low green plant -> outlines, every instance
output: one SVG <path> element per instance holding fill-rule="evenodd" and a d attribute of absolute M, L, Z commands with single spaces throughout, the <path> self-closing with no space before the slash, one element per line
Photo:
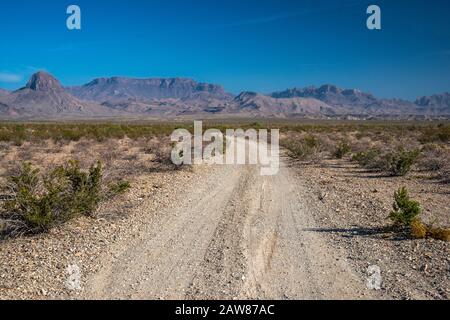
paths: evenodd
<path fill-rule="evenodd" d="M 432 225 L 423 223 L 420 217 L 421 212 L 422 212 L 420 204 L 416 201 L 410 199 L 407 189 L 403 187 L 394 194 L 395 201 L 393 205 L 393 210 L 390 214 L 389 217 L 393 222 L 396 229 L 403 231 L 407 229 L 413 239 L 424 239 L 431 238 L 444 241 L 450 241 L 450 229 L 446 228 L 437 228 Z"/>
<path fill-rule="evenodd" d="M 341 159 L 349 153 L 351 152 L 351 148 L 347 141 L 341 141 L 334 153 L 334 155 L 337 159 Z"/>
<path fill-rule="evenodd" d="M 90 215 L 96 210 L 101 199 L 101 189 L 102 177 L 103 175 L 101 162 L 97 162 L 96 164 L 91 166 L 88 172 L 85 172 L 80 169 L 78 161 L 70 161 L 68 165 L 64 168 L 62 168 L 71 185 L 71 192 L 73 196 L 72 203 L 72 209 L 79 214 L 86 215 Z"/>
<path fill-rule="evenodd" d="M 356 162 L 363 167 L 368 167 L 372 165 L 379 154 L 379 150 L 375 149 L 370 149 L 370 150 L 363 152 L 359 152 L 355 154 L 352 156 L 352 160 Z"/>
<path fill-rule="evenodd" d="M 93 165 L 86 171 L 81 169 L 77 161 L 70 161 L 67 165 L 57 167 L 45 174 L 40 174 L 39 170 L 34 168 L 28 163 L 24 163 L 18 173 L 11 176 L 9 182 L 11 193 L 10 199 L 6 201 L 4 208 L 5 214 L 22 225 L 26 232 L 35 233 L 44 232 L 59 224 L 81 215 L 92 216 L 105 196 L 106 192 L 102 190 L 103 171 L 101 161 Z M 131 185 L 125 181 L 120 181 L 113 184 L 112 192 L 108 193 L 109 197 L 126 192 Z"/>
<path fill-rule="evenodd" d="M 397 153 L 391 154 L 387 156 L 389 164 L 389 170 L 392 176 L 404 176 L 410 171 L 412 167 L 416 162 L 420 154 L 420 150 L 416 150 L 408 151 L 401 148 Z"/>
<path fill-rule="evenodd" d="M 395 227 L 409 227 L 415 221 L 416 221 L 421 212 L 421 208 L 420 204 L 416 201 L 410 199 L 407 189 L 405 187 L 401 187 L 394 195 L 394 199 L 393 210 L 388 217 L 393 221 Z"/>
<path fill-rule="evenodd" d="M 122 180 L 115 183 L 111 183 L 109 186 L 109 193 L 113 195 L 120 195 L 126 193 L 131 187 L 131 185 L 129 181 Z"/>
<path fill-rule="evenodd" d="M 5 203 L 5 209 L 11 216 L 25 224 L 31 232 L 46 231 L 57 224 L 68 220 L 72 213 L 69 203 L 70 197 L 68 190 L 68 181 L 64 178 L 64 174 L 59 168 L 54 170 L 44 177 L 40 178 L 38 169 L 33 169 L 29 163 L 24 163 L 21 169 L 18 173 L 10 178 L 10 187 L 13 194 L 12 198 Z"/>
<path fill-rule="evenodd" d="M 288 149 L 291 156 L 297 158 L 305 160 L 310 158 L 314 155 L 319 152 L 321 141 L 317 138 L 311 135 L 308 135 L 302 139 L 298 140 L 291 140 L 283 145 Z"/>

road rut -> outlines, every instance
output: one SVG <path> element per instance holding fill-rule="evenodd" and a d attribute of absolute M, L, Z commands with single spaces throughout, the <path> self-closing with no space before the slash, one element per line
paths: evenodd
<path fill-rule="evenodd" d="M 371 294 L 365 287 L 365 283 L 342 256 L 329 245 L 325 234 L 311 231 L 321 225 L 314 220 L 314 208 L 307 205 L 305 187 L 300 182 L 302 176 L 288 166 L 288 161 L 282 159 L 279 173 L 274 176 L 261 176 L 259 166 L 241 165 L 232 166 L 226 165 L 212 167 L 201 181 L 195 185 L 186 186 L 185 194 L 175 195 L 176 209 L 168 209 L 156 219 L 148 223 L 131 242 L 118 243 L 111 249 L 113 253 L 102 261 L 102 268 L 86 281 L 84 297 L 94 299 L 347 299 L 370 298 Z"/>

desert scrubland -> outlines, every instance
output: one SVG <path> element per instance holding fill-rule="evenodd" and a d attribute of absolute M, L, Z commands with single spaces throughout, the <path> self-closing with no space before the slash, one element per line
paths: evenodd
<path fill-rule="evenodd" d="M 170 159 L 172 144 L 170 134 L 177 128 L 193 129 L 192 123 L 122 122 L 111 123 L 89 122 L 29 123 L 7 122 L 0 124 L 0 299 L 123 298 L 153 299 L 170 298 L 213 298 L 336 299 L 346 298 L 369 299 L 448 299 L 449 292 L 450 162 L 450 125 L 445 122 L 300 121 L 210 120 L 204 128 L 255 128 L 279 128 L 282 152 L 280 173 L 272 177 L 261 177 L 257 166 L 175 166 Z M 367 288 L 369 266 L 379 267 L 382 282 L 378 290 Z M 72 289 L 67 282 L 73 264 L 80 269 L 80 286 Z"/>

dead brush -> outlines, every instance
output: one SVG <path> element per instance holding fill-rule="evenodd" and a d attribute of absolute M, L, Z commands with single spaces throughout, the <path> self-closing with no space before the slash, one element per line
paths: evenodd
<path fill-rule="evenodd" d="M 162 164 L 168 164 L 172 162 L 171 157 L 171 146 L 170 139 L 166 137 L 158 137 L 147 141 L 145 146 L 143 150 L 145 154 L 150 154 L 155 156 L 154 162 Z"/>
<path fill-rule="evenodd" d="M 446 146 L 441 145 L 437 144 L 426 144 L 422 149 L 422 154 L 419 160 L 418 165 L 420 169 L 426 172 L 430 172 L 434 174 L 436 178 L 442 180 L 442 182 L 447 183 L 450 181 L 450 177 L 449 175 L 450 169 L 450 165 L 449 161 L 450 157 L 450 149 Z"/>
<path fill-rule="evenodd" d="M 306 161 L 317 162 L 322 158 L 322 154 L 324 150 L 321 138 L 314 135 L 307 134 L 300 138 L 294 139 L 290 138 L 282 142 L 282 146 L 288 150 L 290 156 L 297 159 Z"/>

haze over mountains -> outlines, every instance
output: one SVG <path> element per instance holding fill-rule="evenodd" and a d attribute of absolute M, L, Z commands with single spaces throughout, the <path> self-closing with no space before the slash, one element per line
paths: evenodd
<path fill-rule="evenodd" d="M 115 77 L 111 78 L 102 78 L 96 79 L 85 85 L 77 87 L 68 87 L 67 90 L 79 98 L 101 102 L 113 99 L 115 100 L 133 98 L 145 100 L 158 99 L 167 99 L 171 98 L 180 99 L 212 98 L 223 99 L 233 99 L 232 95 L 226 93 L 221 86 L 203 83 L 198 83 L 193 80 L 181 78 L 161 79 L 154 78 L 152 79 L 135 79 L 120 77 Z"/>
<path fill-rule="evenodd" d="M 315 118 L 423 118 L 450 117 L 450 93 L 438 94 L 428 97 L 419 98 L 414 102 L 398 99 L 379 99 L 371 94 L 354 89 L 342 89 L 333 85 L 326 85 L 319 87 L 295 88 L 266 95 L 253 92 L 244 92 L 235 97 L 227 92 L 219 85 L 196 82 L 192 79 L 178 78 L 162 79 L 158 78 L 146 79 L 135 79 L 122 77 L 100 78 L 81 86 L 71 87 L 63 87 L 57 79 L 45 72 L 38 72 L 32 76 L 25 87 L 12 92 L 0 89 L 0 118 L 9 119 L 17 119 L 117 117 L 158 117 L 171 118 L 183 116 L 220 117 L 233 117 L 290 118 L 294 117 Z"/>

